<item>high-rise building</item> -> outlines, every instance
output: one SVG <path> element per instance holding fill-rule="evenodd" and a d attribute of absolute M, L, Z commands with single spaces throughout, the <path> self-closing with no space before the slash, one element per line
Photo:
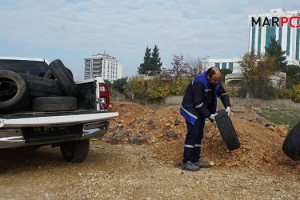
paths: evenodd
<path fill-rule="evenodd" d="M 98 54 L 94 55 L 91 57 L 84 58 L 85 62 L 84 79 L 89 79 L 97 77 L 101 77 L 105 80 L 110 80 L 108 81 L 112 82 L 118 79 L 122 78 L 122 65 L 121 61 L 117 60 L 113 57 L 107 54 L 103 53 L 104 54 Z"/>
<path fill-rule="evenodd" d="M 280 8 L 278 9 L 271 9 L 269 13 L 261 13 L 253 15 L 248 15 L 249 37 L 249 52 L 253 51 L 258 54 L 261 53 L 265 53 L 265 47 L 269 47 L 272 36 L 281 44 L 282 50 L 286 52 L 286 55 L 288 64 L 292 64 L 299 65 L 300 56 L 299 52 L 300 48 L 300 28 L 292 27 L 290 22 L 282 23 L 282 20 L 289 20 L 293 16 L 300 16 L 300 10 L 288 11 Z M 294 18 L 292 24 L 297 26 L 300 21 Z"/>

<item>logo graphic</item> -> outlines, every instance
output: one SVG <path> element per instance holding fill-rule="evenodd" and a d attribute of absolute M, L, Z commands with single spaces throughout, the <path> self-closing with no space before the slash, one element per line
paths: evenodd
<path fill-rule="evenodd" d="M 272 26 L 272 27 L 276 26 L 279 27 L 283 27 L 284 25 L 288 25 L 292 28 L 300 28 L 300 22 L 299 24 L 300 18 L 300 16 L 292 16 L 288 17 L 286 16 L 282 16 L 280 17 L 273 17 L 269 18 L 267 17 L 261 18 L 263 17 L 257 17 L 259 18 L 252 17 L 251 24 L 252 22 L 252 27 L 256 25 L 257 25 L 260 27 L 268 26 L 268 27 Z"/>

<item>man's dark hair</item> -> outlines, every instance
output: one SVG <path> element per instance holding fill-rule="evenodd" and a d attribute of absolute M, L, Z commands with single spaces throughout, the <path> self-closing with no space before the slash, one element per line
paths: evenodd
<path fill-rule="evenodd" d="M 206 71 L 208 76 L 211 77 L 215 74 L 217 73 L 213 70 L 213 67 L 211 67 Z"/>

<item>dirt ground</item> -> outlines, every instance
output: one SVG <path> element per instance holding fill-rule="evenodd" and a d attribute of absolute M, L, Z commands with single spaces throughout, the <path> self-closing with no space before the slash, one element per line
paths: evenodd
<path fill-rule="evenodd" d="M 207 120 L 205 127 L 204 138 L 202 142 L 202 155 L 203 159 L 214 163 L 216 167 L 229 168 L 238 168 L 243 167 L 257 169 L 264 171 L 271 174 L 282 175 L 293 175 L 300 172 L 300 163 L 293 161 L 284 154 L 282 150 L 282 145 L 290 127 L 283 125 L 274 125 L 258 115 L 253 111 L 260 108 L 245 107 L 233 105 L 231 118 L 242 147 L 233 151 L 229 151 L 224 143 L 216 125 Z M 182 160 L 183 145 L 186 132 L 186 126 L 183 118 L 179 112 L 179 106 L 170 106 L 154 111 L 142 105 L 129 102 L 113 102 L 111 109 L 119 112 L 120 117 L 112 119 L 110 133 L 105 136 L 104 140 L 109 141 L 117 139 L 119 143 L 132 143 L 137 140 L 144 144 L 152 151 L 158 154 L 163 161 L 172 164 L 176 164 Z M 175 134 L 168 134 L 171 130 Z"/>
<path fill-rule="evenodd" d="M 18 150 L 0 150 L 0 199 L 157 199 L 300 199 L 299 189 L 300 185 L 300 163 L 290 159 L 282 152 L 281 147 L 289 128 L 288 126 L 276 126 L 257 115 L 252 108 L 234 106 L 231 118 L 241 143 L 241 148 L 232 151 L 228 151 L 215 124 L 208 121 L 205 128 L 205 135 L 202 142 L 203 150 L 202 156 L 204 160 L 214 163 L 215 167 L 208 169 L 202 169 L 196 172 L 182 171 L 178 164 L 182 158 L 183 143 L 186 132 L 184 120 L 179 113 L 179 106 L 170 106 L 154 111 L 140 104 L 113 101 L 110 109 L 119 112 L 119 117 L 111 119 L 110 130 L 103 138 L 92 139 L 90 152 L 86 161 L 81 163 L 67 163 L 63 160 L 58 148 L 43 147 L 33 152 L 26 152 Z"/>

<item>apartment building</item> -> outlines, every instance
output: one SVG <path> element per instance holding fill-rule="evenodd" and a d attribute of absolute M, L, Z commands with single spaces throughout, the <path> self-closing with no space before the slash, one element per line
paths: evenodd
<path fill-rule="evenodd" d="M 88 57 L 84 58 L 85 62 L 84 79 L 89 79 L 97 77 L 101 77 L 105 80 L 107 80 L 111 82 L 113 82 L 118 79 L 122 78 L 122 65 L 121 61 L 117 60 L 116 59 L 116 58 L 105 53 L 101 54 L 97 54 L 92 56 L 93 57 Z"/>

